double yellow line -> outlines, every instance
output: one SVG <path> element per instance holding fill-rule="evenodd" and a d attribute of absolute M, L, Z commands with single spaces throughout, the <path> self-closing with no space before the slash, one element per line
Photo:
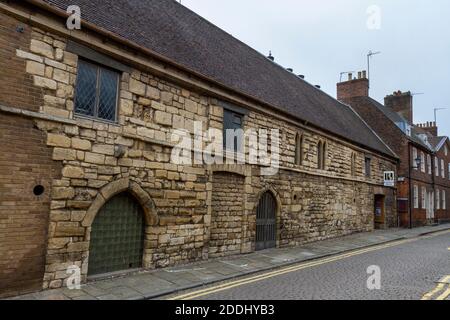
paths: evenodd
<path fill-rule="evenodd" d="M 237 287 L 256 282 L 293 272 L 341 260 L 371 252 L 389 248 L 416 241 L 423 239 L 426 239 L 449 233 L 450 230 L 446 230 L 434 233 L 429 235 L 411 239 L 400 240 L 392 242 L 386 244 L 378 245 L 363 249 L 353 251 L 335 256 L 320 259 L 309 262 L 298 264 L 293 266 L 280 269 L 270 272 L 226 283 L 180 295 L 167 299 L 170 300 L 190 300 L 227 290 Z M 446 299 L 450 293 L 450 288 L 437 298 Z M 442 288 L 439 285 L 440 290 L 434 289 L 437 291 L 433 295 L 441 291 L 445 285 L 443 284 Z"/>
<path fill-rule="evenodd" d="M 416 241 L 419 239 L 407 239 L 388 243 L 389 244 L 380 245 L 354 251 L 331 257 L 324 258 L 294 266 L 283 268 L 278 270 L 244 279 L 238 280 L 215 286 L 209 288 L 203 289 L 169 298 L 169 300 L 190 300 L 209 295 L 233 288 L 267 279 L 289 273 L 337 261 L 355 256 L 396 246 Z"/>
<path fill-rule="evenodd" d="M 443 278 L 434 289 L 427 293 L 422 297 L 422 300 L 432 300 L 434 296 L 435 298 L 436 296 L 435 300 L 437 300 L 441 301 L 447 299 L 450 295 L 450 275 Z M 446 286 L 448 288 L 445 290 Z M 440 295 L 436 297 L 439 293 Z"/>

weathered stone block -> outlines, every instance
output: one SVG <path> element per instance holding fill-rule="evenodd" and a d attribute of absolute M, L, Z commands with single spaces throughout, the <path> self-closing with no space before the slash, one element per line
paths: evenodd
<path fill-rule="evenodd" d="M 45 66 L 44 64 L 33 61 L 27 61 L 26 66 L 26 72 L 34 75 L 45 76 Z"/>
<path fill-rule="evenodd" d="M 146 96 L 150 98 L 151 99 L 155 100 L 159 100 L 161 96 L 161 91 L 156 88 L 149 86 L 147 86 Z"/>
<path fill-rule="evenodd" d="M 85 155 L 85 161 L 89 163 L 96 164 L 104 164 L 105 162 L 105 155 L 96 153 L 86 152 Z"/>
<path fill-rule="evenodd" d="M 80 179 L 84 177 L 84 171 L 81 167 L 65 166 L 62 172 L 63 176 L 69 178 L 73 178 Z"/>
<path fill-rule="evenodd" d="M 68 199 L 72 199 L 75 195 L 75 192 L 73 188 L 69 187 L 54 187 L 53 190 L 52 195 L 53 199 L 58 200 Z"/>
<path fill-rule="evenodd" d="M 52 146 L 66 148 L 70 148 L 71 144 L 71 139 L 63 135 L 49 133 L 47 137 L 47 145 Z"/>
<path fill-rule="evenodd" d="M 83 227 L 72 225 L 74 224 L 70 222 L 66 223 L 62 222 L 63 223 L 58 223 L 55 230 L 55 237 L 81 237 L 85 235 L 85 228 Z M 78 223 L 75 224 L 78 225 Z"/>
<path fill-rule="evenodd" d="M 44 63 L 45 61 L 45 64 L 51 67 L 65 71 L 67 70 L 67 66 L 64 64 L 57 61 L 46 58 L 45 57 Z"/>
<path fill-rule="evenodd" d="M 34 85 L 40 87 L 52 90 L 56 90 L 57 89 L 57 85 L 56 81 L 39 76 L 34 75 L 36 76 L 33 77 L 34 81 Z"/>
<path fill-rule="evenodd" d="M 92 147 L 92 151 L 95 153 L 103 154 L 106 155 L 113 156 L 115 152 L 114 145 L 96 144 Z"/>
<path fill-rule="evenodd" d="M 44 96 L 44 101 L 46 105 L 58 107 L 64 107 L 66 102 L 66 100 L 65 99 L 47 95 Z"/>
<path fill-rule="evenodd" d="M 120 108 L 122 114 L 129 116 L 133 114 L 133 101 L 124 99 L 121 99 Z"/>
<path fill-rule="evenodd" d="M 142 96 L 145 96 L 146 90 L 146 85 L 143 83 L 139 81 L 134 79 L 130 79 L 129 86 L 129 91 L 130 91 L 135 94 Z"/>
<path fill-rule="evenodd" d="M 63 62 L 68 65 L 72 67 L 76 67 L 77 65 L 78 60 L 78 56 L 72 53 L 66 51 L 64 54 L 64 57 Z"/>
<path fill-rule="evenodd" d="M 172 124 L 172 115 L 169 113 L 164 112 L 160 111 L 156 111 L 155 114 L 155 122 L 159 124 L 167 126 L 171 126 Z"/>
<path fill-rule="evenodd" d="M 51 59 L 55 58 L 54 57 L 54 54 L 52 46 L 42 41 L 41 41 L 33 39 L 31 41 L 30 50 L 34 53 L 41 55 L 42 55 Z"/>
<path fill-rule="evenodd" d="M 76 160 L 76 150 L 61 148 L 54 148 L 53 153 L 53 157 L 52 155 L 53 160 L 61 161 L 64 160 L 73 161 L 71 160 Z"/>
<path fill-rule="evenodd" d="M 69 118 L 70 113 L 69 112 L 69 111 L 62 109 L 58 107 L 55 107 L 44 105 L 43 110 L 45 114 L 57 117 L 64 118 Z"/>
<path fill-rule="evenodd" d="M 34 61 L 39 63 L 43 63 L 44 59 L 41 57 L 37 55 L 30 53 L 17 49 L 16 52 L 17 57 L 19 57 L 25 59 Z"/>
<path fill-rule="evenodd" d="M 69 74 L 68 72 L 58 69 L 54 69 L 53 75 L 53 79 L 59 82 L 61 82 L 65 84 L 69 84 L 69 78 L 70 80 Z"/>
<path fill-rule="evenodd" d="M 171 105 L 173 101 L 173 94 L 169 92 L 164 91 L 164 92 L 161 93 L 161 98 L 162 102 L 167 104 Z"/>
<path fill-rule="evenodd" d="M 144 127 L 139 127 L 137 130 L 137 134 L 141 136 L 146 137 L 152 139 L 155 137 L 155 131 L 152 129 L 151 129 Z"/>
<path fill-rule="evenodd" d="M 80 150 L 88 151 L 91 150 L 91 143 L 90 141 L 77 138 L 72 138 L 72 148 Z"/>
<path fill-rule="evenodd" d="M 185 107 L 186 111 L 192 112 L 193 113 L 197 113 L 198 111 L 198 104 L 195 102 L 191 100 L 186 100 L 185 103 Z"/>

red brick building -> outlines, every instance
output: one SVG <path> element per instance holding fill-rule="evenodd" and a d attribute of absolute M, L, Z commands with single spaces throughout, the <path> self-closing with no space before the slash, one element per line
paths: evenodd
<path fill-rule="evenodd" d="M 351 106 L 388 145 L 400 158 L 398 169 L 397 185 L 398 215 L 398 225 L 404 227 L 411 227 L 447 221 L 450 219 L 450 212 L 448 208 L 450 180 L 450 173 L 449 142 L 447 137 L 439 137 L 436 123 L 430 123 L 417 125 L 413 125 L 413 98 L 411 93 L 398 91 L 385 97 L 384 105 L 371 98 L 369 94 L 369 82 L 365 72 L 360 72 L 356 80 L 351 73 L 348 80 L 337 85 L 337 96 L 339 100 Z"/>

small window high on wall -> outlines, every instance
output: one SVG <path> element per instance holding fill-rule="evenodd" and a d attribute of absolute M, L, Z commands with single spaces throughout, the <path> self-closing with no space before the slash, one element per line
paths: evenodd
<path fill-rule="evenodd" d="M 371 177 L 371 158 L 369 157 L 365 157 L 365 167 L 364 165 L 365 171 L 365 176 L 369 178 Z"/>
<path fill-rule="evenodd" d="M 242 128 L 243 130 L 244 115 L 228 110 L 224 110 L 223 127 L 223 136 L 224 150 L 234 152 L 242 152 L 244 145 L 244 138 Z"/>
<path fill-rule="evenodd" d="M 87 61 L 80 59 L 78 65 L 78 72 L 75 93 L 75 114 L 92 118 L 113 122 L 117 122 L 118 89 L 119 83 L 119 73 L 115 71 Z"/>
<path fill-rule="evenodd" d="M 326 166 L 327 149 L 327 145 L 326 142 L 320 141 L 318 142 L 317 149 L 318 161 L 317 163 L 318 169 L 323 170 L 325 170 Z"/>
<path fill-rule="evenodd" d="M 352 176 L 356 176 L 356 163 L 357 157 L 356 153 L 352 153 L 351 158 L 351 174 Z"/>
<path fill-rule="evenodd" d="M 296 137 L 295 146 L 295 164 L 298 165 L 302 165 L 303 163 L 303 158 L 304 156 L 303 151 L 303 147 L 304 137 L 301 133 L 297 133 Z"/>

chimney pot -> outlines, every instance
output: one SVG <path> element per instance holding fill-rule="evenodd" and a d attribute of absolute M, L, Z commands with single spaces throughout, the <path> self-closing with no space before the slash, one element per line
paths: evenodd
<path fill-rule="evenodd" d="M 361 79 L 362 77 L 362 72 L 360 72 L 362 71 L 358 72 L 358 79 Z"/>
<path fill-rule="evenodd" d="M 353 74 L 352 73 L 348 73 L 348 81 L 352 81 L 353 79 Z"/>
<path fill-rule="evenodd" d="M 367 73 L 364 69 L 364 71 L 362 71 L 362 76 L 365 80 L 367 77 Z"/>

